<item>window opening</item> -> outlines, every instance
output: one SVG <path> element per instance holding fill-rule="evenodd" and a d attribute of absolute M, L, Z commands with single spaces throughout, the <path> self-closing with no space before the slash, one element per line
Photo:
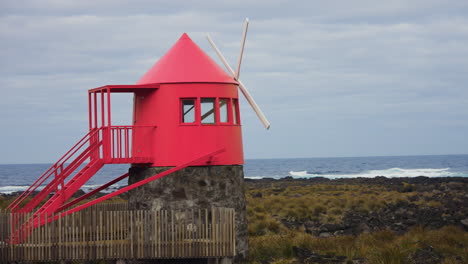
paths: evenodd
<path fill-rule="evenodd" d="M 239 125 L 238 114 L 238 101 L 237 99 L 233 99 L 232 107 L 233 117 L 233 124 L 237 125 L 238 123 Z"/>
<path fill-rule="evenodd" d="M 219 102 L 220 120 L 221 123 L 227 123 L 229 122 L 228 107 L 228 103 L 229 99 L 220 99 Z"/>
<path fill-rule="evenodd" d="M 182 102 L 182 122 L 185 123 L 194 123 L 195 121 L 195 99 L 183 99 Z"/>
<path fill-rule="evenodd" d="M 202 98 L 201 101 L 201 123 L 204 124 L 214 124 L 215 122 L 215 98 Z"/>

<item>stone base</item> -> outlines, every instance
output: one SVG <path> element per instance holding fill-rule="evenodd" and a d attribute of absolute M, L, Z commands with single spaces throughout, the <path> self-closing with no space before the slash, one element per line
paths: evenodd
<path fill-rule="evenodd" d="M 244 179 L 243 166 L 239 165 L 231 165 L 227 166 L 203 166 L 189 167 L 171 174 L 132 190 L 129 193 L 129 209 L 173 210 L 193 208 L 208 209 L 212 207 L 221 207 L 234 208 L 236 215 L 236 250 L 235 263 L 241 263 L 248 254 L 248 238 L 246 216 L 246 205 L 244 191 Z M 168 169 L 172 167 L 132 167 L 129 171 L 129 185 L 152 176 Z"/>

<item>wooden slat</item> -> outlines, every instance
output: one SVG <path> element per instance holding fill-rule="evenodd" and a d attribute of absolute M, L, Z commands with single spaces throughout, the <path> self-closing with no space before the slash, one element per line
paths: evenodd
<path fill-rule="evenodd" d="M 6 243 L 13 233 L 12 225 L 25 227 L 33 214 L 14 215 L 9 212 L 0 211 L 0 262 L 6 262 L 14 260 L 25 261 L 92 260 L 124 259 L 191 258 L 233 256 L 235 252 L 235 210 L 227 208 L 198 209 L 149 211 L 138 210 L 136 211 L 128 210 L 128 204 L 100 204 L 85 210 L 48 222 L 48 219 L 54 219 L 55 214 L 48 214 L 39 215 L 37 219 L 45 224 L 32 230 L 25 229 L 16 234 L 24 235 L 28 239 L 20 239 L 21 243 L 14 245 Z"/>

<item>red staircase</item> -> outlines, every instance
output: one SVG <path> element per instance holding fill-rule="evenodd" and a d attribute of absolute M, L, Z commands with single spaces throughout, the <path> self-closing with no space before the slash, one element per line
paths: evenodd
<path fill-rule="evenodd" d="M 147 85 L 110 85 L 88 90 L 89 112 L 89 125 L 90 131 L 42 175 L 24 192 L 7 207 L 13 214 L 12 233 L 9 242 L 14 244 L 23 242 L 31 233 L 33 229 L 46 223 L 78 211 L 164 176 L 203 161 L 209 162 L 214 156 L 225 151 L 224 148 L 208 153 L 189 161 L 183 162 L 177 166 L 138 182 L 70 209 L 70 207 L 104 189 L 128 177 L 128 172 L 74 200 L 68 201 L 82 186 L 106 164 L 153 164 L 153 156 L 151 152 L 155 126 L 111 126 L 111 120 L 110 93 L 115 92 L 132 92 L 143 89 L 147 90 L 157 89 L 159 85 L 149 84 Z M 147 139 L 143 145 L 134 146 L 132 142 L 135 137 Z"/>
<path fill-rule="evenodd" d="M 133 150 L 131 145 L 133 132 L 138 129 L 143 129 L 147 130 L 154 129 L 154 127 L 115 126 L 93 129 L 80 140 L 61 158 L 44 173 L 24 192 L 12 203 L 8 207 L 12 212 L 23 213 L 33 212 L 49 195 L 53 195 L 35 213 L 56 213 L 58 208 L 65 209 L 61 206 L 74 194 L 94 175 L 106 164 L 127 163 L 152 163 L 151 154 L 143 150 Z M 39 190 L 45 183 L 47 185 L 33 197 L 34 192 Z M 134 155 L 134 153 L 140 153 L 144 155 Z M 32 198 L 29 202 L 26 198 Z"/>
<path fill-rule="evenodd" d="M 106 164 L 129 163 L 143 163 L 148 164 L 152 163 L 151 153 L 149 153 L 151 142 L 148 142 L 148 149 L 141 149 L 141 146 L 134 150 L 131 142 L 135 131 L 139 130 L 140 134 L 149 135 L 156 126 L 110 126 L 93 129 L 81 139 L 63 156 L 34 182 L 31 186 L 6 208 L 15 214 L 12 228 L 13 232 L 9 243 L 21 243 L 30 235 L 33 229 L 59 218 L 83 209 L 159 178 L 197 163 L 203 160 L 209 160 L 214 156 L 225 151 L 221 149 L 204 155 L 141 181 L 128 186 L 86 203 L 70 209 L 70 207 L 115 183 L 129 177 L 127 173 L 71 201 L 69 199 L 94 175 Z M 39 188 L 45 184 L 44 188 L 39 192 Z M 33 194 L 38 191 L 37 195 Z"/>
<path fill-rule="evenodd" d="M 89 163 L 85 166 L 71 179 L 65 184 L 63 188 L 53 194 L 51 198 L 35 212 L 34 216 L 41 214 L 46 213 L 50 214 L 56 212 L 57 209 L 75 193 L 96 173 L 105 165 L 101 160 L 96 160 Z"/>
<path fill-rule="evenodd" d="M 24 192 L 6 208 L 17 215 L 13 228 L 14 232 L 10 241 L 18 243 L 28 236 L 31 230 L 49 220 L 44 219 L 43 215 L 53 215 L 69 207 L 99 191 L 125 178 L 128 174 L 122 176 L 73 201 L 68 201 L 82 186 L 106 164 L 131 163 L 151 163 L 152 159 L 150 153 L 144 149 L 132 149 L 132 138 L 136 130 L 150 133 L 154 126 L 110 126 L 93 129 L 77 142 L 73 147 L 45 172 Z M 33 213 L 31 218 L 26 217 L 29 213 Z"/>

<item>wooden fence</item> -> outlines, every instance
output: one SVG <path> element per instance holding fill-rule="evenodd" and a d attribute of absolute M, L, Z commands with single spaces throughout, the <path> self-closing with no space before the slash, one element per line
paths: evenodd
<path fill-rule="evenodd" d="M 15 216 L 7 212 L 0 212 L 0 262 L 15 261 L 82 260 L 126 259 L 181 258 L 195 258 L 235 256 L 235 213 L 233 209 L 225 208 L 199 209 L 192 209 L 175 211 L 163 210 L 158 211 L 140 210 L 128 210 L 125 205 L 121 206 L 103 204 L 69 215 L 36 228 L 29 232 L 27 238 L 20 243 L 9 243 L 12 233 L 12 222 Z M 23 219 L 30 219 L 31 215 L 22 215 Z M 43 219 L 55 215 L 42 215 Z"/>

